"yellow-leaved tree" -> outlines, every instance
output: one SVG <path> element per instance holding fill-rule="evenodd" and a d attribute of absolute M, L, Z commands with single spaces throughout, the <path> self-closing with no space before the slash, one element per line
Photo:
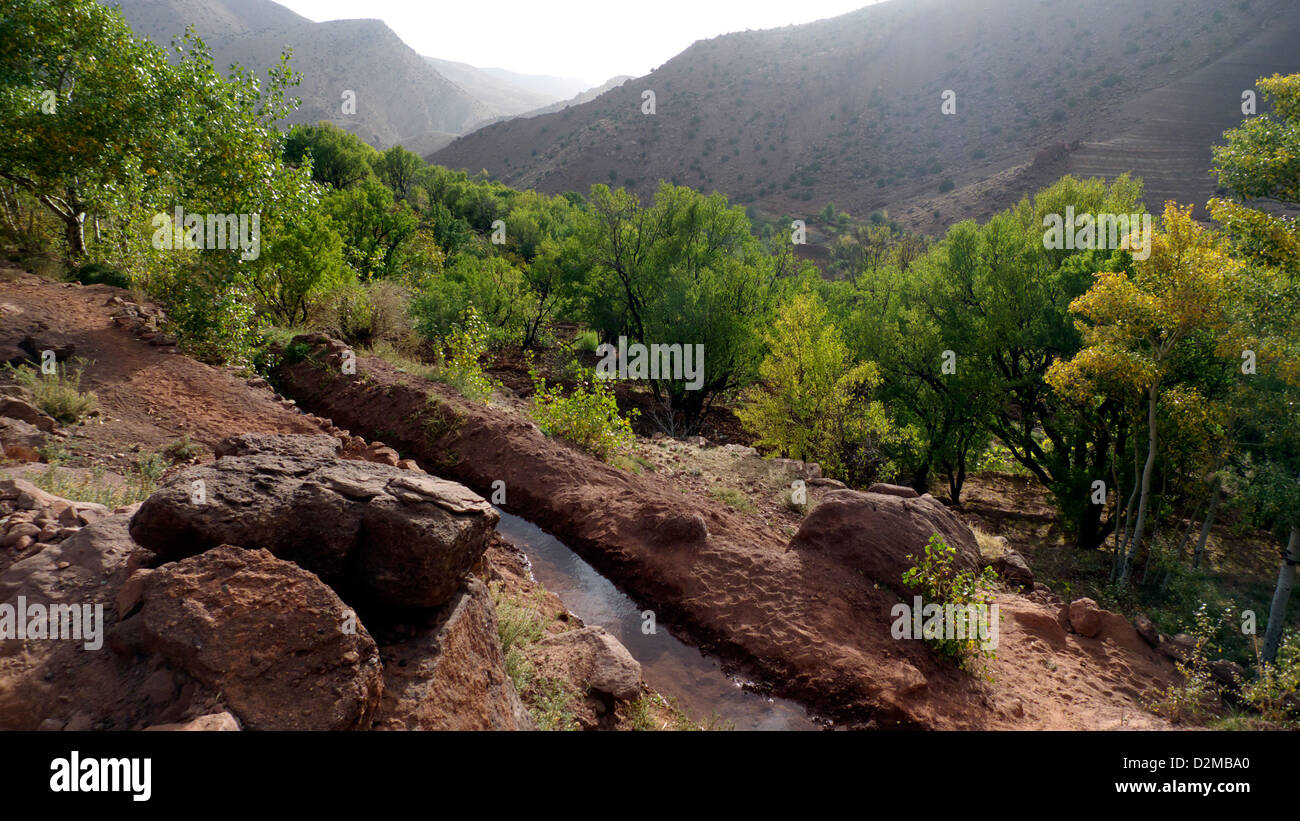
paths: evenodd
<path fill-rule="evenodd" d="M 1171 202 L 1165 205 L 1161 229 L 1153 238 L 1149 258 L 1134 261 L 1131 271 L 1096 273 L 1094 285 L 1070 305 L 1086 345 L 1072 359 L 1056 361 L 1045 376 L 1048 383 L 1061 395 L 1083 402 L 1099 396 L 1142 396 L 1148 436 L 1147 453 L 1141 476 L 1137 515 L 1117 579 L 1122 588 L 1129 583 L 1134 558 L 1143 540 L 1151 492 L 1151 482 L 1159 447 L 1158 417 L 1175 354 L 1195 334 L 1206 331 L 1218 337 L 1229 333 L 1227 302 L 1235 289 L 1232 285 L 1239 266 L 1228 254 L 1221 237 L 1203 228 L 1190 217 L 1191 207 L 1181 208 Z M 1178 393 L 1180 402 L 1189 401 L 1185 390 Z"/>

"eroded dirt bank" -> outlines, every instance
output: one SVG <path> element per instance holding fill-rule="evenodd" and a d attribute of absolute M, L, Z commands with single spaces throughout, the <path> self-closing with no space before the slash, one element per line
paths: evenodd
<path fill-rule="evenodd" d="M 1060 622 L 1058 601 L 1005 594 L 1002 642 L 992 684 L 960 671 L 933 655 L 925 644 L 891 639 L 891 608 L 902 599 L 892 565 L 861 565 L 832 549 L 817 549 L 818 534 L 807 534 L 801 545 L 713 500 L 691 496 L 663 478 L 620 471 L 540 432 L 532 422 L 512 412 L 470 403 L 445 386 L 411 376 L 378 359 L 361 357 L 354 376 L 342 373 L 342 344 L 314 336 L 308 358 L 282 364 L 275 374 L 282 391 L 307 408 L 356 433 L 379 438 L 438 473 L 451 476 L 488 496 L 499 481 L 506 491 L 505 507 L 559 536 L 663 622 L 784 695 L 852 727 L 1043 728 L 1158 727 L 1162 723 L 1140 710 L 1140 693 L 1169 680 L 1170 662 L 1133 640 L 1127 623 L 1090 638 L 1076 635 Z"/>

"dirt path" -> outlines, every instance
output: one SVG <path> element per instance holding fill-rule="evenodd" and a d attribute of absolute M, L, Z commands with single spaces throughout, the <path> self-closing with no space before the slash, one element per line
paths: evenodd
<path fill-rule="evenodd" d="M 108 286 L 55 283 L 12 268 L 0 268 L 0 348 L 16 347 L 30 336 L 38 348 L 76 346 L 72 356 L 90 360 L 81 388 L 95 392 L 99 400 L 100 414 L 72 428 L 68 448 L 71 465 L 90 461 L 121 471 L 129 470 L 139 452 L 160 450 L 185 435 L 208 450 L 224 437 L 245 432 L 282 433 L 319 433 L 320 429 L 291 405 L 280 404 L 269 389 L 251 387 L 245 379 L 228 370 L 216 368 L 139 339 L 115 325 L 109 300 L 115 296 L 129 299 L 129 292 Z"/>

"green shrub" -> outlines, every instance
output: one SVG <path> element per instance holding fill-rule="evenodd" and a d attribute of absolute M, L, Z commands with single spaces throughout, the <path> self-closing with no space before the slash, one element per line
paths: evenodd
<path fill-rule="evenodd" d="M 92 392 L 81 392 L 80 385 L 82 375 L 89 362 L 78 357 L 70 370 L 66 363 L 57 363 L 54 374 L 43 374 L 33 367 L 25 365 L 19 366 L 6 365 L 7 369 L 16 382 L 26 388 L 32 395 L 37 407 L 62 424 L 66 425 L 74 423 L 98 407 L 98 397 Z"/>
<path fill-rule="evenodd" d="M 184 434 L 165 448 L 162 453 L 170 463 L 175 464 L 187 462 L 195 458 L 202 453 L 203 447 L 190 440 L 189 434 Z"/>
<path fill-rule="evenodd" d="M 1175 722 L 1196 721 L 1208 716 L 1218 707 L 1220 691 L 1211 671 L 1210 653 L 1219 649 L 1217 642 L 1219 624 L 1205 603 L 1199 606 L 1187 631 L 1195 642 L 1187 659 L 1174 662 L 1184 681 L 1158 691 L 1148 704 L 1151 711 Z"/>
<path fill-rule="evenodd" d="M 752 513 L 756 511 L 756 506 L 743 492 L 727 487 L 715 487 L 710 489 L 710 495 L 714 498 L 741 512 Z"/>
<path fill-rule="evenodd" d="M 218 268 L 206 269 L 200 264 L 186 270 L 175 270 L 155 284 L 153 295 L 161 301 L 169 315 L 167 329 L 176 336 L 185 350 L 196 358 L 209 363 L 251 366 L 260 345 L 263 319 L 257 314 L 253 292 L 246 284 L 226 277 Z"/>
<path fill-rule="evenodd" d="M 438 367 L 434 378 L 451 386 L 468 399 L 486 403 L 494 388 L 493 382 L 486 374 L 479 360 L 488 349 L 490 330 L 471 305 L 462 316 L 461 323 L 449 336 L 447 353 L 442 364 Z"/>
<path fill-rule="evenodd" d="M 587 352 L 595 352 L 599 345 L 599 336 L 596 331 L 589 330 L 578 333 L 573 342 L 573 349 L 578 351 Z"/>
<path fill-rule="evenodd" d="M 534 388 L 532 415 L 542 430 L 549 435 L 561 438 L 587 451 L 603 461 L 608 461 L 612 455 L 630 447 L 635 438 L 629 419 L 621 415 L 611 387 L 607 382 L 594 378 L 593 372 L 585 371 L 572 392 L 565 397 L 559 385 L 549 385 L 530 364 L 529 372 Z M 634 409 L 628 416 L 634 419 L 638 412 Z"/>
<path fill-rule="evenodd" d="M 926 605 L 935 604 L 944 607 L 953 604 L 955 614 L 966 614 L 972 605 L 979 613 L 987 614 L 994 600 L 994 592 L 997 581 L 996 573 L 989 566 L 979 573 L 957 569 L 955 565 L 956 552 L 937 532 L 928 540 L 922 557 L 909 556 L 916 564 L 902 575 L 902 582 L 920 595 Z M 982 656 L 991 659 L 996 657 L 995 648 L 983 646 L 978 634 L 978 625 L 967 623 L 962 637 L 948 638 L 944 635 L 925 638 L 927 642 L 941 653 L 956 660 L 961 667 L 969 669 L 973 660 Z"/>
<path fill-rule="evenodd" d="M 70 274 L 70 280 L 84 284 L 104 284 L 129 290 L 132 286 L 130 278 L 120 270 L 101 262 L 92 262 L 73 270 Z"/>
<path fill-rule="evenodd" d="M 1300 711 L 1300 632 L 1293 631 L 1284 638 L 1275 661 L 1271 664 L 1260 660 L 1257 678 L 1243 687 L 1242 694 L 1244 700 L 1260 713 L 1263 718 L 1276 724 L 1295 725 Z"/>

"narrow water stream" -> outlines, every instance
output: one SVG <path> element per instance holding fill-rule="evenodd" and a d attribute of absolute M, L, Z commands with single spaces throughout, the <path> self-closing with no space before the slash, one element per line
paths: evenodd
<path fill-rule="evenodd" d="M 561 541 L 523 519 L 498 509 L 502 517 L 497 531 L 529 557 L 536 580 L 561 598 L 567 608 L 589 625 L 599 625 L 617 637 L 642 666 L 644 681 L 658 692 L 676 697 L 681 708 L 693 719 L 700 720 L 716 715 L 739 730 L 811 730 L 820 728 L 796 702 L 766 697 L 743 689 L 740 683 L 723 672 L 718 662 L 674 637 L 661 625 L 653 635 L 642 634 L 641 608 Z"/>

